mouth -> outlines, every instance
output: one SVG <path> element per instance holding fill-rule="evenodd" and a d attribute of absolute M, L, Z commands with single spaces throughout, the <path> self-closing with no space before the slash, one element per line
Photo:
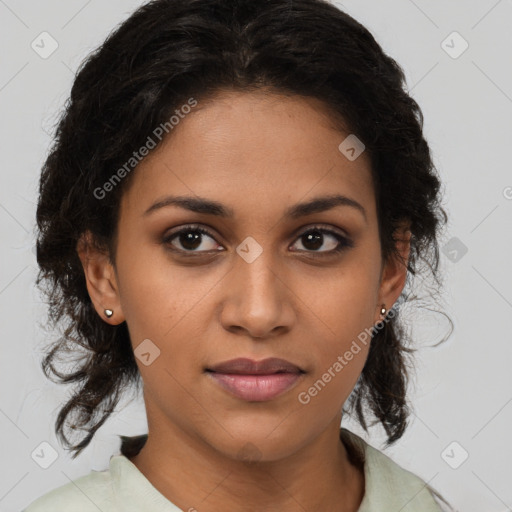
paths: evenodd
<path fill-rule="evenodd" d="M 238 358 L 222 362 L 213 366 L 206 368 L 206 371 L 219 373 L 230 374 L 259 375 L 267 375 L 279 373 L 305 373 L 303 369 L 297 365 L 286 360 L 278 358 L 269 358 L 259 361 L 255 361 L 248 358 Z"/>
<path fill-rule="evenodd" d="M 298 366 L 286 360 L 275 358 L 270 358 L 259 362 L 244 358 L 240 358 L 221 363 L 205 369 L 206 374 L 225 391 L 238 398 L 248 401 L 266 401 L 277 397 L 288 391 L 298 383 L 306 372 Z"/>

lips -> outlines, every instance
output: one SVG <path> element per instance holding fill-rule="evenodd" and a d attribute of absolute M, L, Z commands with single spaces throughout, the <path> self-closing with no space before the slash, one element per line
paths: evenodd
<path fill-rule="evenodd" d="M 305 372 L 298 366 L 288 361 L 277 358 L 269 358 L 258 362 L 244 357 L 223 362 L 206 369 L 207 375 L 226 392 L 235 397 L 248 401 L 258 402 L 270 400 L 279 396 L 292 388 L 302 379 Z"/>
<path fill-rule="evenodd" d="M 278 358 L 268 358 L 261 361 L 256 361 L 246 358 L 239 358 L 226 361 L 210 367 L 205 370 L 218 373 L 229 374 L 260 375 L 268 375 L 278 373 L 305 373 L 300 367 L 286 360 Z"/>

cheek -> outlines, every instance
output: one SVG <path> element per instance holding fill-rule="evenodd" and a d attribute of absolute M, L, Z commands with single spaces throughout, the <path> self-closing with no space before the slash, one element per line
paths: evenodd
<path fill-rule="evenodd" d="M 299 403 L 307 407 L 306 411 L 310 417 L 323 417 L 327 414 L 335 415 L 340 412 L 343 405 L 352 391 L 361 373 L 367 358 L 371 341 L 371 329 L 360 331 L 357 327 L 345 325 L 339 332 L 337 339 L 324 340 L 322 344 L 315 348 L 316 357 L 316 364 L 314 369 L 297 392 L 297 398 Z"/>
<path fill-rule="evenodd" d="M 206 274 L 204 279 L 194 279 L 189 275 L 191 270 L 173 268 L 168 262 L 166 266 L 150 265 L 137 267 L 133 266 L 126 280 L 123 289 L 123 308 L 138 368 L 145 385 L 151 396 L 165 407 L 170 403 L 175 404 L 178 409 L 195 405 L 193 401 L 187 405 L 191 397 L 183 389 L 190 388 L 201 373 L 204 365 L 204 340 L 208 339 L 207 327 L 212 314 L 212 305 L 207 299 L 219 278 Z M 150 356 L 141 356 L 147 352 Z"/>
<path fill-rule="evenodd" d="M 311 346 L 315 355 L 316 364 L 312 374 L 300 391 L 305 393 L 303 403 L 307 402 L 308 407 L 320 414 L 323 406 L 333 406 L 332 414 L 336 413 L 351 392 L 364 366 L 369 350 L 375 313 L 375 272 L 362 265 L 341 269 L 339 273 L 334 275 L 313 293 L 307 293 L 307 301 L 310 311 L 308 315 L 316 325 L 316 339 Z"/>
<path fill-rule="evenodd" d="M 124 257 L 118 261 L 121 304 L 134 344 L 145 338 L 153 338 L 163 344 L 167 343 L 167 338 L 187 325 L 196 325 L 198 307 L 215 283 L 215 277 L 212 273 L 199 276 L 197 269 L 181 267 L 171 262 L 164 249 L 152 247 L 148 249 L 143 248 L 123 253 Z"/>
<path fill-rule="evenodd" d="M 309 287 L 308 292 L 304 294 L 305 302 L 310 312 L 310 317 L 321 321 L 314 321 L 318 326 L 318 332 L 324 341 L 323 345 L 328 348 L 328 352 L 332 355 L 332 351 L 340 351 L 367 328 L 371 328 L 375 319 L 375 306 L 377 298 L 377 277 L 373 271 L 363 266 L 364 265 L 342 268 L 338 271 L 332 273 L 325 279 L 319 283 L 320 287 Z"/>

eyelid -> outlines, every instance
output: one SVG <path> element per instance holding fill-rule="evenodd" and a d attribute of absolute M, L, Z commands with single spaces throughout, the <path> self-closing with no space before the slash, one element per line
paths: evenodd
<path fill-rule="evenodd" d="M 330 234 L 337 235 L 346 239 L 350 238 L 346 231 L 331 225 L 323 223 L 315 223 L 311 224 L 307 224 L 304 226 L 302 226 L 295 231 L 293 236 L 296 238 L 301 235 L 310 231 L 317 230 L 330 233 Z"/>

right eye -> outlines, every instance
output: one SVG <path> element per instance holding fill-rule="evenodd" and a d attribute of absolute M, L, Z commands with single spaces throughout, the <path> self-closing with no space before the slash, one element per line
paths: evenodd
<path fill-rule="evenodd" d="M 207 230 L 199 226 L 191 225 L 189 226 L 185 226 L 177 231 L 166 235 L 162 241 L 164 244 L 172 246 L 171 250 L 186 253 L 196 253 L 218 251 L 223 250 L 215 247 L 215 245 L 210 243 L 210 246 L 198 251 L 197 248 L 203 244 L 205 236 L 214 241 L 214 236 Z"/>

